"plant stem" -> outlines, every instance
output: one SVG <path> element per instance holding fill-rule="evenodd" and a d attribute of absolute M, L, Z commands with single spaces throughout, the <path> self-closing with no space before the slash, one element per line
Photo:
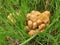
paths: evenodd
<path fill-rule="evenodd" d="M 38 34 L 34 35 L 22 43 L 18 45 L 24 45 L 36 36 Z"/>

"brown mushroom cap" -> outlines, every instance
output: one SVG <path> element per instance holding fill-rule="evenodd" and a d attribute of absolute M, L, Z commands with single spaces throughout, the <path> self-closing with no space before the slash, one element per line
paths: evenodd
<path fill-rule="evenodd" d="M 36 31 L 35 30 L 31 30 L 28 34 L 30 35 L 28 36 L 32 36 L 36 34 Z"/>
<path fill-rule="evenodd" d="M 34 11 L 34 9 L 31 13 L 34 15 L 39 16 L 41 13 L 38 11 Z"/>
<path fill-rule="evenodd" d="M 30 18 L 31 21 L 34 22 L 38 19 L 37 18 L 36 15 L 31 15 Z"/>
<path fill-rule="evenodd" d="M 38 26 L 43 23 L 42 22 L 40 19 L 39 19 L 36 21 Z"/>
<path fill-rule="evenodd" d="M 49 17 L 45 14 L 43 13 L 37 18 L 40 19 L 42 22 L 47 23 L 49 21 Z"/>
<path fill-rule="evenodd" d="M 37 23 L 35 21 L 33 24 L 33 29 L 35 29 L 37 27 Z"/>
<path fill-rule="evenodd" d="M 45 28 L 45 24 L 41 24 L 40 26 L 39 24 L 39 30 L 41 30 Z"/>
<path fill-rule="evenodd" d="M 50 11 L 46 11 L 42 13 L 46 14 L 49 18 L 50 16 Z"/>
<path fill-rule="evenodd" d="M 33 25 L 33 23 L 30 19 L 28 22 L 28 27 L 31 29 Z"/>

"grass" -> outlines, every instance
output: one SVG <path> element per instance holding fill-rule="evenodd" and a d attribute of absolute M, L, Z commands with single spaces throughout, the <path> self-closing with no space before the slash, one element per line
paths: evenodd
<path fill-rule="evenodd" d="M 8 41 L 7 41 L 6 37 L 10 37 L 14 40 L 19 40 L 20 44 L 18 45 L 59 45 L 60 43 L 60 8 L 59 4 L 60 6 L 60 1 L 58 0 L 0 0 L 0 45 L 8 45 Z M 44 10 L 49 10 L 51 13 L 50 21 L 51 21 L 50 25 L 45 29 L 45 32 L 39 33 L 38 34 L 31 37 L 29 37 L 25 30 L 26 22 L 26 14 L 32 11 L 33 10 L 37 10 L 41 12 L 46 11 Z M 16 21 L 16 23 L 12 23 L 9 19 L 9 21 L 7 21 L 7 16 L 11 13 L 14 18 Z M 12 43 L 10 45 L 14 45 L 15 42 L 13 42 L 15 41 L 11 42 L 11 40 L 8 40 Z M 16 11 L 19 11 L 20 13 L 21 14 L 17 14 Z M 18 15 L 20 16 L 17 16 Z"/>

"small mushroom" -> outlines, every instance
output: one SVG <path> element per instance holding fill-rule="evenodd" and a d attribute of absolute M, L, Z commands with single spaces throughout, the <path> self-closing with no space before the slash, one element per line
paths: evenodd
<path fill-rule="evenodd" d="M 31 29 L 33 25 L 33 23 L 30 19 L 28 22 L 28 27 Z"/>
<path fill-rule="evenodd" d="M 30 30 L 32 31 L 28 32 L 29 36 L 32 36 L 36 34 L 36 31 L 34 30 Z"/>
<path fill-rule="evenodd" d="M 36 21 L 38 26 L 43 23 L 42 22 L 40 19 L 39 19 Z"/>
<path fill-rule="evenodd" d="M 34 22 L 38 19 L 37 18 L 36 15 L 31 15 L 30 18 L 31 21 Z"/>
<path fill-rule="evenodd" d="M 9 23 L 9 21 L 13 23 L 16 23 L 16 21 L 13 16 L 15 16 L 10 13 L 7 17 L 8 21 Z"/>
<path fill-rule="evenodd" d="M 45 28 L 45 24 L 41 24 L 40 26 L 39 24 L 39 30 L 41 30 Z"/>
<path fill-rule="evenodd" d="M 38 17 L 43 23 L 47 23 L 49 21 L 49 17 L 45 14 L 43 13 Z"/>
<path fill-rule="evenodd" d="M 44 11 L 43 13 L 49 17 L 50 17 L 50 11 Z"/>
<path fill-rule="evenodd" d="M 31 13 L 34 15 L 39 16 L 41 13 L 38 11 L 34 11 L 34 9 Z"/>
<path fill-rule="evenodd" d="M 35 29 L 37 27 L 37 23 L 35 21 L 33 24 L 33 29 Z"/>

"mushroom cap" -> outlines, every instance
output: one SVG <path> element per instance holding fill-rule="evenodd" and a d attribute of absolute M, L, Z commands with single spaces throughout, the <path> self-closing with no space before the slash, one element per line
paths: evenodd
<path fill-rule="evenodd" d="M 30 18 L 31 21 L 34 22 L 38 19 L 37 18 L 36 15 L 31 15 Z"/>
<path fill-rule="evenodd" d="M 33 22 L 33 28 L 34 30 L 37 26 L 37 23 L 35 22 Z"/>
<path fill-rule="evenodd" d="M 41 24 L 40 26 L 39 24 L 39 30 L 41 30 L 45 28 L 45 24 Z"/>
<path fill-rule="evenodd" d="M 38 11 L 33 10 L 31 13 L 34 15 L 39 16 L 41 13 Z"/>
<path fill-rule="evenodd" d="M 43 13 L 37 18 L 40 19 L 43 23 L 47 23 L 49 21 L 49 17 L 45 14 Z"/>
<path fill-rule="evenodd" d="M 28 36 L 32 36 L 36 34 L 36 31 L 35 30 L 31 30 L 28 34 L 30 35 Z"/>
<path fill-rule="evenodd" d="M 50 16 L 50 11 L 44 11 L 43 13 L 47 15 L 49 18 Z"/>
<path fill-rule="evenodd" d="M 31 29 L 33 25 L 33 23 L 30 19 L 28 22 L 28 27 Z"/>
<path fill-rule="evenodd" d="M 38 26 L 43 23 L 42 22 L 40 19 L 39 19 L 36 21 Z"/>

